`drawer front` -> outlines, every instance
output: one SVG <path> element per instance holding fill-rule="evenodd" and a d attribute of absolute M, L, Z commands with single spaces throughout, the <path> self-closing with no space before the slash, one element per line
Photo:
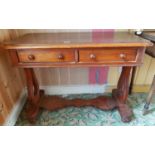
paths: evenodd
<path fill-rule="evenodd" d="M 31 63 L 36 62 L 36 63 L 51 62 L 75 62 L 75 54 L 74 50 L 69 49 L 65 50 L 64 49 L 52 50 L 43 50 L 37 49 L 39 50 L 22 50 L 17 52 L 19 61 L 22 62 L 29 63 L 27 62 Z"/>
<path fill-rule="evenodd" d="M 80 50 L 79 53 L 79 62 L 84 62 L 82 63 L 87 62 L 87 63 L 90 62 L 94 63 L 97 62 L 132 62 L 136 61 L 137 57 L 137 50 L 135 49 L 128 49 L 122 50 L 124 49 L 100 49 L 92 50 L 94 49 L 87 50 L 83 49 L 85 50 Z"/>

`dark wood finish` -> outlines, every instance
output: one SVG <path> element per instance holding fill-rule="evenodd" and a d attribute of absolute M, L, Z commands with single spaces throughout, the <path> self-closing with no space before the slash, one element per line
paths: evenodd
<path fill-rule="evenodd" d="M 91 106 L 104 110 L 111 110 L 115 108 L 116 108 L 116 104 L 114 99 L 113 98 L 101 96 L 93 99 L 89 99 L 85 100 L 81 99 L 75 99 L 69 100 L 56 96 L 44 96 L 44 98 L 43 98 L 40 106 L 43 108 L 53 111 L 54 110 L 56 110 L 67 107 L 72 106 L 78 107 Z"/>
<path fill-rule="evenodd" d="M 12 64 L 15 66 L 18 66 L 19 64 L 19 60 L 18 55 L 16 51 L 17 50 L 12 49 L 14 50 L 8 50 L 9 52 L 9 54 L 12 60 Z"/>
<path fill-rule="evenodd" d="M 132 112 L 131 110 L 126 103 L 128 95 L 129 87 L 129 83 L 130 75 L 132 67 L 123 67 L 123 69 L 120 77 L 118 82 L 117 89 L 115 90 L 113 90 L 113 95 L 116 100 L 117 106 L 118 109 L 121 116 L 123 122 L 127 122 L 131 121 L 132 117 Z"/>
<path fill-rule="evenodd" d="M 145 48 L 127 48 L 123 47 L 121 48 L 94 48 L 92 49 L 88 48 L 62 49 L 46 49 L 16 50 L 9 50 L 13 61 L 12 61 L 15 66 L 26 68 L 26 67 L 30 68 L 31 67 L 64 67 L 68 66 L 72 67 L 89 66 L 123 66 L 134 66 L 141 65 L 143 61 L 143 57 L 145 50 Z"/>
<path fill-rule="evenodd" d="M 39 33 L 27 34 L 23 36 L 12 41 L 6 42 L 5 43 L 5 48 L 10 49 L 24 49 L 41 48 L 45 49 L 46 48 L 78 48 L 84 48 L 111 47 L 143 47 L 149 46 L 152 44 L 150 42 L 146 40 L 132 34 L 124 32 L 118 32 L 113 35 L 114 36 L 108 35 L 110 36 L 106 35 L 106 39 L 103 34 L 103 36 L 96 36 L 94 39 L 91 32 L 73 32 L 65 33 L 67 32 L 61 33 Z"/>
<path fill-rule="evenodd" d="M 27 78 L 28 94 L 29 98 L 27 99 L 29 100 L 28 111 L 27 116 L 28 114 L 28 119 L 32 122 L 34 121 L 39 109 L 39 107 L 45 108 L 49 110 L 57 110 L 65 107 L 72 106 L 80 107 L 87 106 L 93 106 L 97 108 L 99 108 L 103 110 L 111 110 L 117 107 L 120 113 L 123 122 L 127 122 L 131 121 L 132 116 L 132 112 L 130 108 L 127 106 L 126 102 L 128 95 L 128 89 L 130 74 L 132 67 L 124 67 L 118 83 L 117 89 L 113 91 L 113 98 L 108 97 L 104 97 L 104 96 L 89 100 L 78 99 L 68 100 L 55 96 L 46 96 L 42 93 L 42 97 L 40 92 L 43 92 L 42 90 L 39 90 L 39 87 L 36 78 L 32 69 L 25 69 L 26 77 Z"/>
<path fill-rule="evenodd" d="M 82 63 L 82 62 L 85 63 L 91 62 L 95 63 L 102 62 L 124 62 L 122 63 L 127 62 L 136 62 L 137 50 L 138 49 L 132 49 L 128 48 L 130 49 L 119 48 L 113 49 L 115 48 L 110 48 L 108 49 L 96 49 L 80 50 L 79 53 L 79 62 Z"/>
<path fill-rule="evenodd" d="M 91 33 L 50 33 L 44 34 L 28 34 L 13 41 L 5 43 L 4 47 L 9 50 L 12 61 L 14 65 L 20 67 L 24 68 L 27 81 L 28 93 L 28 99 L 29 101 L 27 113 L 29 119 L 32 123 L 34 121 L 39 111 L 39 107 L 45 108 L 51 110 L 55 110 L 66 107 L 71 106 L 81 107 L 84 106 L 93 106 L 100 109 L 105 110 L 110 110 L 116 108 L 118 109 L 122 119 L 122 121 L 127 122 L 131 121 L 132 115 L 132 110 L 127 106 L 126 102 L 128 95 L 129 84 L 130 74 L 133 66 L 137 66 L 142 64 L 145 48 L 152 45 L 150 42 L 128 33 L 116 33 L 112 36 L 106 36 L 106 38 L 103 36 L 99 36 L 93 40 Z M 38 67 L 64 67 L 71 66 L 69 67 L 90 66 L 124 66 L 118 83 L 117 89 L 113 90 L 113 97 L 104 97 L 104 96 L 89 100 L 76 99 L 72 100 L 68 100 L 55 96 L 48 96 L 44 95 L 43 91 L 39 89 L 38 83 L 33 71 L 33 68 Z"/>
<path fill-rule="evenodd" d="M 132 72 L 131 80 L 129 90 L 129 94 L 131 95 L 132 94 L 134 82 L 137 68 L 135 67 L 133 67 Z"/>
<path fill-rule="evenodd" d="M 3 46 L 0 42 L 0 52 L 3 52 L 4 51 Z"/>
<path fill-rule="evenodd" d="M 41 94 L 44 94 L 39 90 L 39 86 L 33 70 L 34 69 L 28 68 L 30 69 L 24 69 L 27 83 L 28 97 L 28 102 L 29 104 L 27 106 L 27 116 L 30 122 L 34 122 L 37 115 L 39 111 L 39 107 L 41 96 Z"/>
<path fill-rule="evenodd" d="M 76 58 L 75 60 L 75 51 L 71 49 L 66 49 L 68 50 L 62 49 L 57 49 L 53 50 L 47 49 L 41 50 L 43 49 L 38 49 L 36 50 L 21 50 L 17 52 L 18 54 L 19 62 L 23 62 L 24 63 L 29 62 L 27 63 L 32 62 L 30 63 L 37 62 L 43 63 L 48 62 L 75 62 Z"/>

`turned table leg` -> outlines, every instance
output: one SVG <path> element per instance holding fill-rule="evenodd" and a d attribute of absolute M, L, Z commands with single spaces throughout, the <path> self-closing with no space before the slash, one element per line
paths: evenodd
<path fill-rule="evenodd" d="M 123 67 L 123 69 L 120 77 L 118 82 L 117 89 L 113 90 L 113 95 L 116 100 L 117 104 L 117 107 L 121 116 L 121 118 L 123 122 L 127 122 L 131 121 L 132 117 L 132 111 L 128 106 L 126 103 L 128 95 L 129 89 L 129 83 L 130 75 L 132 67 Z"/>
<path fill-rule="evenodd" d="M 39 104 L 41 97 L 41 95 L 43 92 L 39 90 L 39 86 L 33 70 L 32 68 L 26 68 L 24 69 L 25 73 L 27 85 L 28 95 L 28 99 L 27 112 L 26 110 L 27 114 L 27 117 L 30 122 L 34 122 L 39 111 Z"/>

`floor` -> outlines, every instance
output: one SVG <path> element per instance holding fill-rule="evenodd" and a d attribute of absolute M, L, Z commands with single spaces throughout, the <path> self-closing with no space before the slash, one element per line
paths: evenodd
<path fill-rule="evenodd" d="M 85 107 L 81 108 L 71 107 L 52 112 L 50 112 L 46 110 L 41 110 L 41 112 L 37 119 L 36 123 L 33 125 L 40 126 L 150 126 L 155 125 L 155 97 L 153 97 L 152 102 L 150 106 L 150 110 L 148 114 L 144 116 L 142 114 L 143 107 L 147 96 L 147 94 L 143 93 L 136 93 L 128 97 L 128 105 L 133 108 L 134 116 L 133 115 L 133 120 L 129 123 L 124 123 L 121 121 L 120 116 L 117 110 L 109 111 L 104 111 L 91 107 Z M 25 109 L 23 109 L 16 124 L 18 126 L 27 126 L 32 125 L 26 120 L 25 113 Z M 75 98 L 86 98 L 84 99 L 93 98 L 102 95 L 100 94 L 84 94 L 82 95 L 75 95 L 63 96 L 70 99 Z"/>

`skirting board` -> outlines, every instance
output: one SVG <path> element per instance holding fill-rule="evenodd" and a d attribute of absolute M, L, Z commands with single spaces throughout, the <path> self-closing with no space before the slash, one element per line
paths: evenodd
<path fill-rule="evenodd" d="M 22 91 L 20 96 L 18 100 L 13 108 L 12 112 L 10 114 L 6 120 L 4 124 L 4 126 L 14 126 L 16 122 L 21 111 L 22 110 L 27 98 L 27 94 L 26 91 L 27 93 L 26 89 L 22 89 L 24 90 Z"/>
<path fill-rule="evenodd" d="M 41 86 L 40 88 L 44 90 L 45 90 L 45 94 L 50 95 L 59 95 L 74 94 L 81 94 L 84 93 L 82 94 L 86 93 L 84 94 L 88 93 L 86 94 L 100 93 L 104 93 L 106 89 L 107 85 L 108 84 L 103 85 L 99 85 L 95 84 L 93 85 L 72 85 L 68 86 L 70 85 L 58 86 Z"/>

